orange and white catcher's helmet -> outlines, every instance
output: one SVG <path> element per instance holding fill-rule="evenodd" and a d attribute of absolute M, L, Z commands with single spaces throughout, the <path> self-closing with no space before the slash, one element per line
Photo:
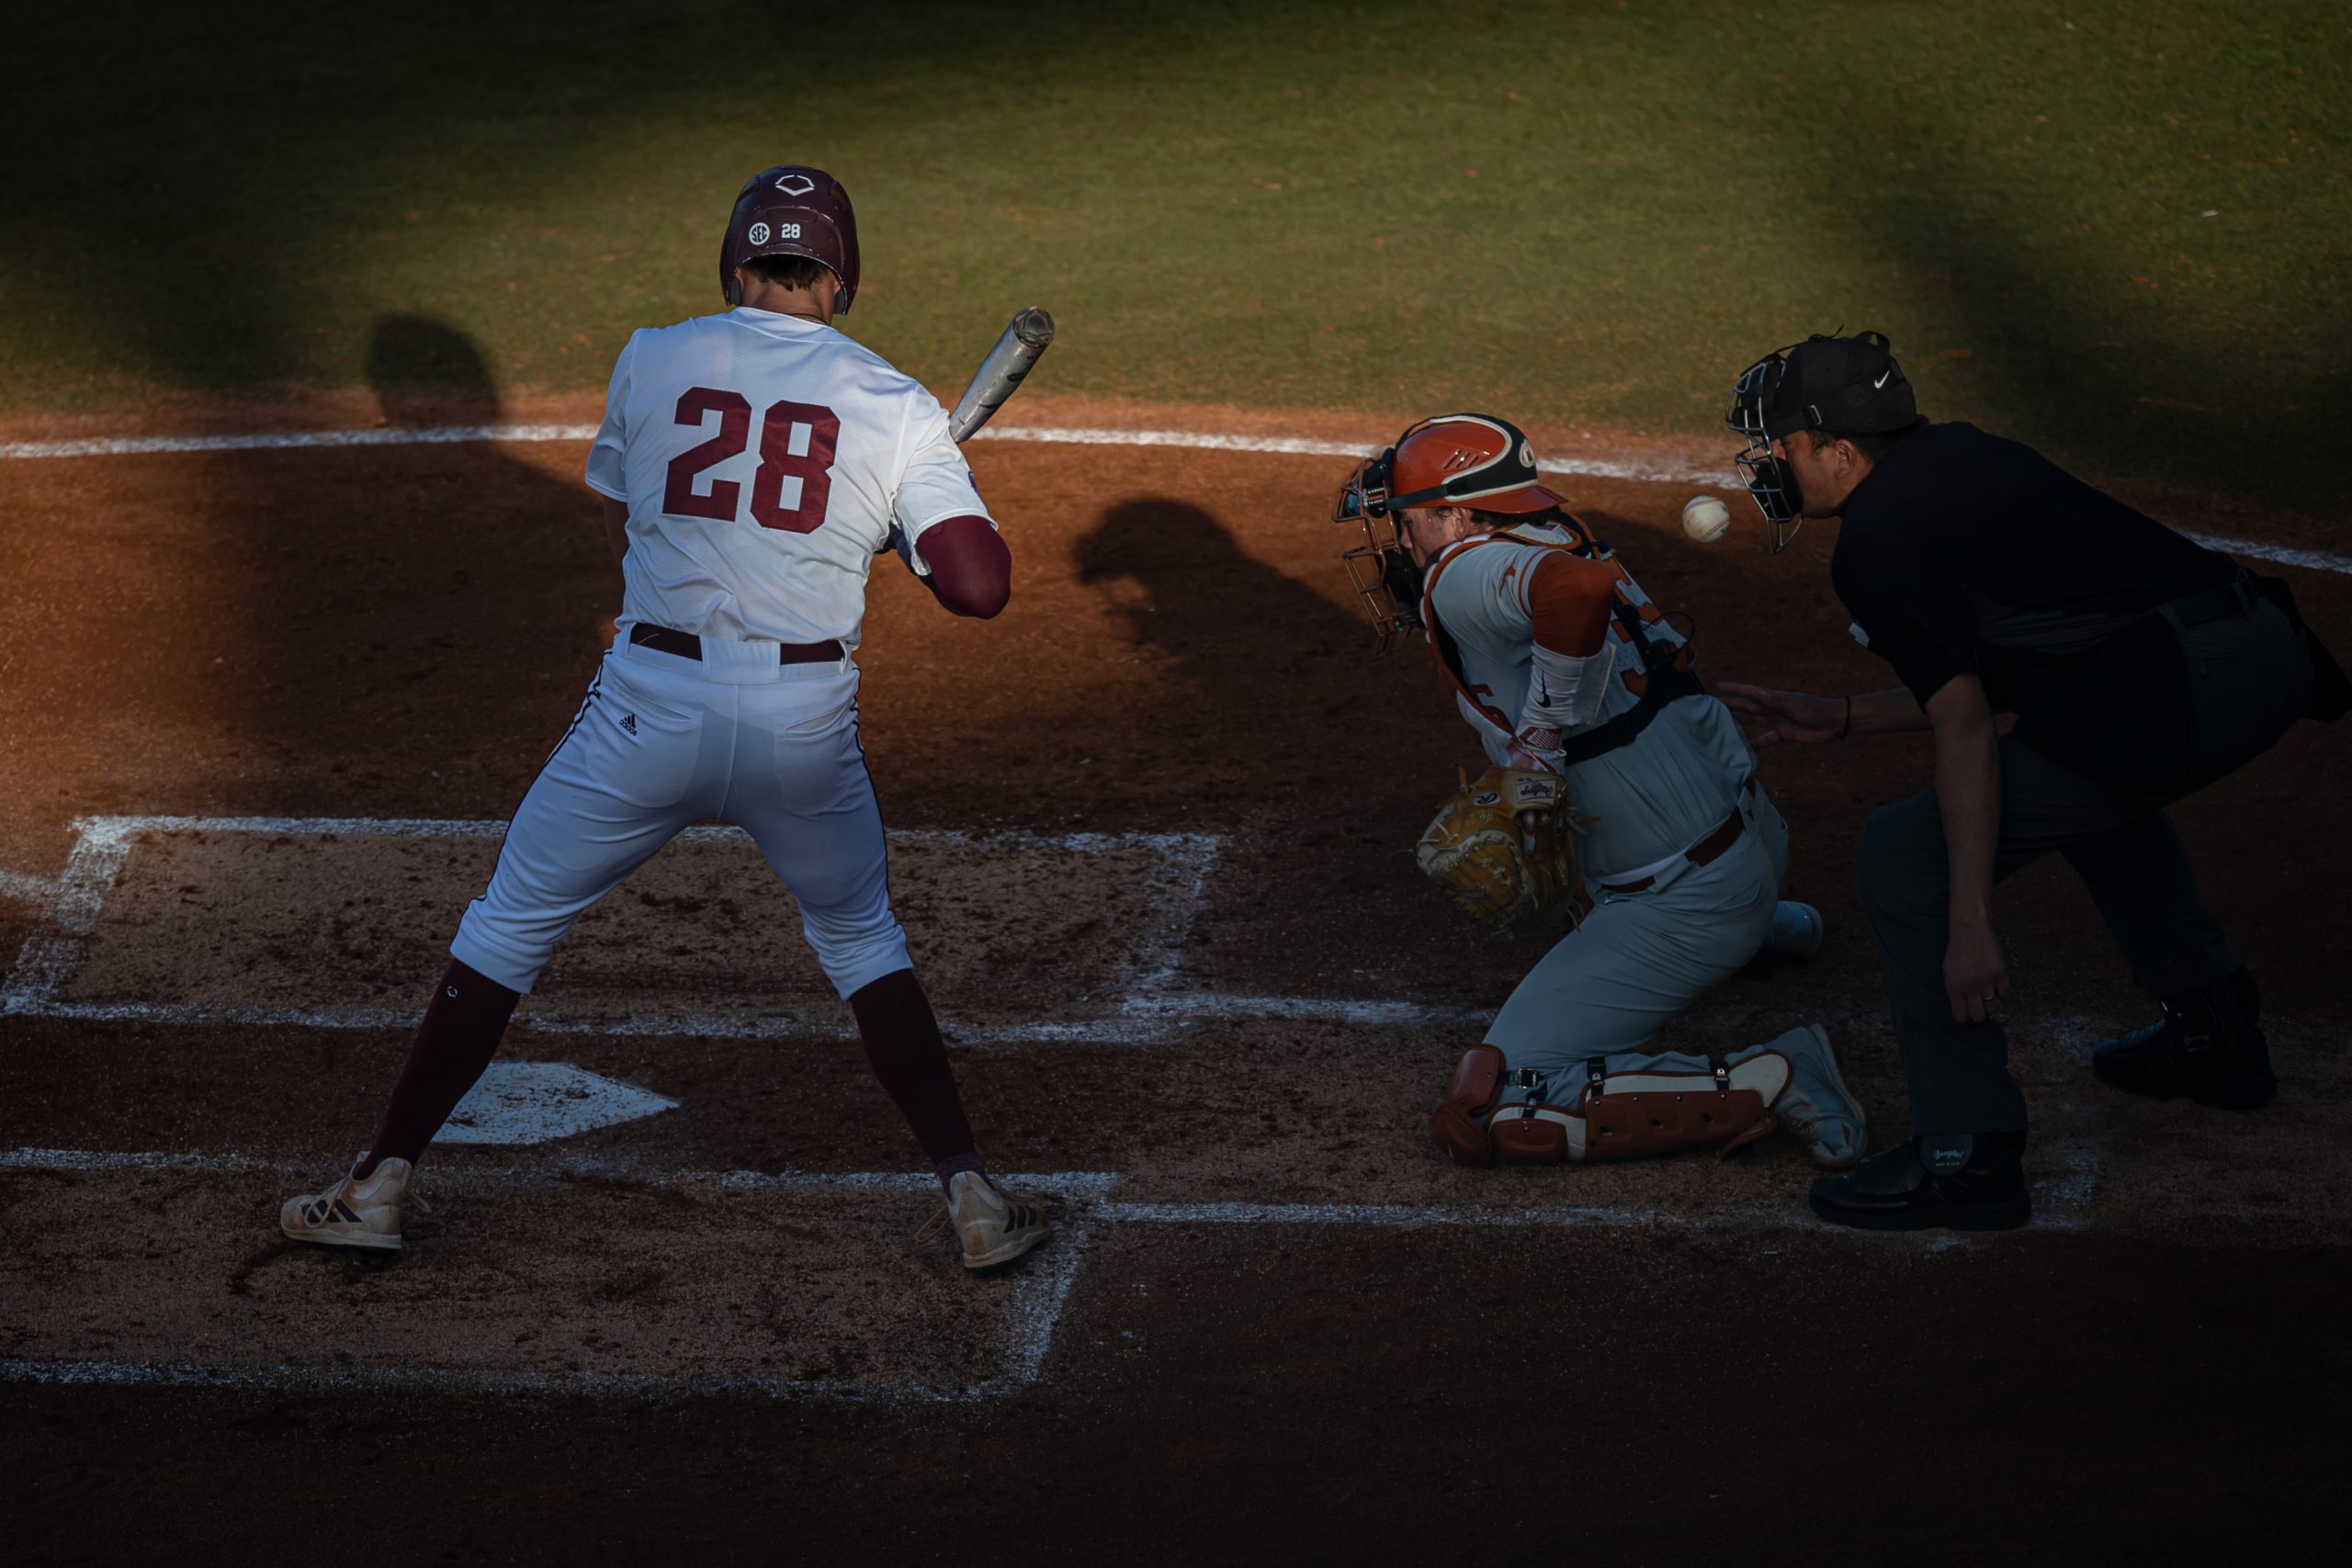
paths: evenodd
<path fill-rule="evenodd" d="M 1359 465 L 1347 480 L 1334 512 L 1334 521 L 1361 525 L 1365 544 L 1342 552 L 1351 581 L 1363 600 L 1385 647 L 1397 635 L 1420 625 L 1419 575 L 1396 532 L 1396 513 L 1408 509 L 1459 506 L 1491 513 L 1516 515 L 1544 513 L 1563 505 L 1562 499 L 1537 483 L 1536 459 L 1530 441 L 1517 426 L 1497 416 L 1465 412 L 1430 417 L 1409 427 L 1390 448 Z"/>

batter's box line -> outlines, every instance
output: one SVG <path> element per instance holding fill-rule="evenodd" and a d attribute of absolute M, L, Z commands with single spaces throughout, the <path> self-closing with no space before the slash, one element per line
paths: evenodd
<path fill-rule="evenodd" d="M 1010 1185 L 1045 1191 L 1067 1202 L 1087 1204 L 1099 1217 L 1132 1223 L 1349 1226 L 1377 1228 L 1529 1224 L 1552 1227 L 1587 1225 L 1722 1228 L 1748 1223 L 1743 1215 L 1695 1215 L 1680 1211 L 1624 1205 L 1363 1204 L 1128 1200 L 1112 1196 L 1126 1177 L 1121 1172 L 1062 1171 L 1001 1175 Z M 571 1178 L 594 1178 L 650 1187 L 711 1186 L 730 1190 L 900 1191 L 920 1196 L 936 1188 L 935 1178 L 914 1171 L 860 1172 L 650 1169 L 634 1161 L 600 1156 L 560 1155 L 494 1165 L 476 1157 L 440 1168 L 450 1181 L 486 1190 L 539 1188 Z M 317 1175 L 316 1164 L 195 1151 L 117 1152 L 29 1146 L 0 1151 L 0 1170 L 108 1173 L 140 1170 L 175 1170 L 302 1178 Z M 2100 1166 L 2100 1147 L 2092 1138 L 2069 1136 L 2038 1143 L 2030 1150 L 2038 1226 L 2080 1229 L 2088 1224 Z M 1791 1215 L 1791 1224 L 1838 1230 L 1801 1215 Z"/>
<path fill-rule="evenodd" d="M 1118 1200 L 1119 1172 L 1065 1171 L 1001 1177 L 1014 1190 L 1057 1199 L 1058 1235 L 1019 1274 L 1009 1307 L 1001 1372 L 973 1383 L 891 1388 L 831 1380 L 794 1380 L 741 1375 L 512 1372 L 417 1367 L 367 1369 L 220 1366 L 183 1360 L 0 1359 L 0 1382 L 315 1392 L 389 1390 L 646 1398 L 729 1396 L 857 1404 L 980 1403 L 1017 1393 L 1040 1381 L 1095 1224 L 1364 1229 L 1665 1229 L 1730 1234 L 1792 1230 L 1836 1234 L 1859 1245 L 1916 1245 L 1933 1251 L 1998 1243 L 1997 1237 L 1882 1235 L 1827 1226 L 1798 1209 L 1781 1215 L 1740 1212 L 1700 1213 L 1632 1205 L 1363 1204 Z M 623 1162 L 575 1156 L 502 1167 L 465 1163 L 434 1172 L 451 1185 L 480 1191 L 542 1188 L 569 1178 L 594 1177 L 651 1188 L 705 1186 L 732 1190 L 888 1191 L 917 1195 L 935 1190 L 935 1179 L 921 1173 L 716 1170 L 654 1172 Z M 230 1153 L 119 1152 L 28 1147 L 0 1152 L 0 1170 L 92 1173 L 179 1170 L 300 1179 L 316 1168 Z M 2080 1139 L 2055 1142 L 2036 1151 L 2048 1172 L 2036 1182 L 2038 1230 L 2086 1229 L 2098 1158 L 2097 1145 Z"/>
<path fill-rule="evenodd" d="M 91 1021 L 365 1028 L 404 1027 L 413 1015 L 362 1007 L 273 1009 L 140 1002 L 70 1003 L 60 1000 L 136 841 L 147 835 L 201 833 L 267 837 L 497 839 L 507 830 L 502 820 L 137 815 L 89 817 L 74 821 L 78 838 L 58 879 L 37 885 L 47 930 L 29 934 L 0 990 L 0 1012 Z M 1067 1025 L 951 1025 L 956 1037 L 969 1043 L 1095 1034 L 1118 1043 L 1155 1043 L 1171 1037 L 1170 1007 L 1197 1014 L 1216 1010 L 1173 991 L 1184 945 L 1197 921 L 1222 845 L 1217 835 L 1195 832 L 1131 833 L 892 829 L 893 842 L 1061 850 L 1083 854 L 1138 847 L 1158 851 L 1159 861 L 1142 886 L 1154 908 L 1152 934 L 1125 954 L 1103 985 L 1120 992 L 1120 1005 L 1107 1021 L 1074 1021 Z M 677 1033 L 757 1038 L 850 1032 L 839 1018 L 691 1016 L 600 1021 L 536 1018 L 526 1013 L 520 1023 L 550 1033 Z M 752 843 L 741 829 L 705 824 L 677 836 L 684 843 Z"/>
<path fill-rule="evenodd" d="M 53 880 L 0 869 L 0 897 L 32 903 L 45 907 L 55 895 L 57 885 Z"/>
<path fill-rule="evenodd" d="M 622 1397 L 731 1396 L 858 1404 L 952 1404 L 986 1402 L 1018 1393 L 1039 1381 L 1090 1239 L 1091 1202 L 1118 1179 L 1116 1173 L 1070 1171 L 1002 1175 L 1000 1179 L 1021 1193 L 1056 1201 L 1057 1235 L 1012 1275 L 998 1373 L 971 1383 L 892 1387 L 847 1382 L 728 1375 L 505 1371 L 418 1367 L 345 1369 L 292 1366 L 221 1366 L 181 1360 L 0 1359 L 0 1382 L 320 1392 L 374 1390 Z M 708 1187 L 735 1191 L 856 1191 L 936 1195 L 937 1178 L 924 1173 L 699 1170 L 653 1172 L 622 1162 L 571 1157 L 529 1165 L 441 1167 L 426 1179 L 470 1191 L 539 1190 L 583 1176 L 649 1188 Z M 317 1167 L 229 1153 L 119 1152 L 28 1147 L 0 1152 L 0 1171 L 86 1174 L 163 1171 L 276 1177 L 291 1181 L 317 1176 Z"/>
<path fill-rule="evenodd" d="M 1410 1205 L 1119 1201 L 1112 1197 L 1118 1173 L 1073 1171 L 1003 1177 L 1015 1189 L 1059 1200 L 1059 1235 L 1021 1274 L 1009 1304 L 1001 1371 L 973 1383 L 891 1388 L 831 1380 L 797 1380 L 735 1375 L 496 1371 L 419 1367 L 365 1369 L 223 1366 L 182 1360 L 0 1359 L 0 1381 L 64 1386 L 136 1386 L 333 1393 L 363 1390 L 649 1398 L 745 1397 L 854 1404 L 980 1403 L 1014 1394 L 1040 1381 L 1083 1257 L 1091 1246 L 1089 1220 L 1115 1224 L 1370 1229 L 1668 1229 L 1724 1232 L 1828 1228 L 1804 1215 L 1700 1214 L 1626 1205 Z M 570 1177 L 593 1176 L 652 1187 L 708 1186 L 725 1190 L 929 1192 L 935 1179 L 910 1172 L 694 1171 L 650 1173 L 625 1163 L 576 1157 L 501 1168 L 467 1164 L 445 1172 L 451 1184 L 480 1191 L 543 1187 Z M 88 1173 L 176 1170 L 298 1178 L 311 1168 L 241 1155 L 21 1148 L 0 1153 L 0 1170 Z M 2086 1204 L 2098 1151 L 2079 1140 L 2064 1148 L 2068 1170 L 2057 1179 Z M 2077 1229 L 2086 1215 L 2062 1217 L 2043 1213 L 2042 1228 Z M 1939 1251 L 1952 1241 L 1936 1236 L 1926 1243 Z"/>
<path fill-rule="evenodd" d="M 1098 1019 L 980 1023 L 944 1017 L 940 1024 L 950 1046 L 962 1050 L 1068 1043 L 1143 1050 L 1183 1043 L 1214 1024 L 1283 1021 L 1335 1023 L 1365 1028 L 1447 1028 L 1482 1022 L 1493 1016 L 1491 1008 L 1180 992 L 1152 998 L 1130 1010 Z M 401 1032 L 414 1027 L 415 1010 L 360 1006 L 296 1009 L 226 1005 L 48 1001 L 7 1006 L 6 1013 L 96 1023 L 142 1023 L 180 1027 L 315 1028 Z M 816 1039 L 850 1041 L 860 1038 L 854 1021 L 836 1015 L 562 1017 L 525 1013 L 516 1015 L 510 1032 L 551 1039 L 695 1038 L 765 1042 Z"/>

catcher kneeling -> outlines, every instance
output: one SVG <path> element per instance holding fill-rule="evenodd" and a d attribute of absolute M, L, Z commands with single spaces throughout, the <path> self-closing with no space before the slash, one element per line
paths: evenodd
<path fill-rule="evenodd" d="M 1865 1148 L 1864 1112 L 1844 1086 L 1826 1034 L 1815 1025 L 1717 1055 L 1653 1050 L 1660 1030 L 1765 948 L 1802 958 L 1821 945 L 1818 912 L 1779 900 L 1787 868 L 1787 825 L 1754 780 L 1754 755 L 1727 709 L 1700 686 L 1688 640 L 1669 626 L 1610 550 L 1537 479 L 1532 446 L 1516 427 L 1493 416 L 1456 413 L 1420 422 L 1349 478 L 1335 515 L 1366 535 L 1345 559 L 1385 637 L 1423 630 L 1458 706 L 1495 765 L 1446 803 L 1418 848 L 1421 865 L 1475 916 L 1501 931 L 1566 919 L 1576 923 L 1512 992 L 1479 1043 L 1464 1055 L 1430 1130 L 1458 1164 L 1534 1164 L 1632 1156 L 1716 1144 L 1727 1151 L 1786 1125 L 1830 1169 L 1853 1166 Z"/>

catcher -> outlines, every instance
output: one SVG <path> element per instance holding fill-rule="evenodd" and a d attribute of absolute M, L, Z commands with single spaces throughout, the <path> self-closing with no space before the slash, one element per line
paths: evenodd
<path fill-rule="evenodd" d="M 1478 1043 L 1464 1055 L 1430 1128 L 1458 1165 L 1544 1164 L 1746 1145 L 1785 1124 L 1828 1169 L 1853 1166 L 1865 1148 L 1865 1122 L 1818 1025 L 1721 1055 L 1656 1051 L 1659 1031 L 1765 948 L 1805 957 L 1821 945 L 1818 912 L 1778 900 L 1787 867 L 1786 824 L 1755 782 L 1753 753 L 1726 708 L 1700 686 L 1689 641 L 1670 627 L 1608 547 L 1542 486 L 1529 440 L 1506 420 L 1466 412 L 1421 421 L 1348 479 L 1334 517 L 1363 528 L 1366 542 L 1343 557 L 1386 643 L 1421 629 L 1460 710 L 1495 765 L 1445 805 L 1418 849 L 1422 866 L 1476 917 L 1501 931 L 1566 918 L 1573 926 L 1518 986 Z"/>

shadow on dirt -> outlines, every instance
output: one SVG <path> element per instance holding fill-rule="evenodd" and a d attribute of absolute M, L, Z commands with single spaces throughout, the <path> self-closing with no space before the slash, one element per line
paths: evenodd
<path fill-rule="evenodd" d="M 231 637 L 216 650 L 232 684 L 232 721 L 253 761 L 254 787 L 277 799 L 246 803 L 303 812 L 353 783 L 379 784 L 409 806 L 428 809 L 469 764 L 526 777 L 575 706 L 608 630 L 619 587 L 591 493 L 482 441 L 458 441 L 379 448 L 242 453 L 207 489 L 212 500 L 212 591 Z M 377 321 L 366 361 L 386 423 L 418 428 L 493 425 L 501 415 L 499 391 L 472 339 L 446 321 L 393 314 Z M 334 789 L 322 788 L 322 770 L 343 775 Z"/>
<path fill-rule="evenodd" d="M 1164 497 L 1136 497 L 1113 504 L 1072 548 L 1076 581 L 1109 596 L 1139 657 L 1164 661 L 1176 679 L 1158 684 L 1166 711 L 1154 727 L 1177 751 L 1172 760 L 1212 779 L 1250 780 L 1261 795 L 1269 788 L 1316 795 L 1369 772 L 1391 772 L 1399 750 L 1463 740 L 1444 734 L 1442 707 L 1427 703 L 1397 704 L 1392 671 L 1373 661 L 1371 628 L 1310 588 L 1246 553 L 1227 524 L 1197 505 Z"/>

